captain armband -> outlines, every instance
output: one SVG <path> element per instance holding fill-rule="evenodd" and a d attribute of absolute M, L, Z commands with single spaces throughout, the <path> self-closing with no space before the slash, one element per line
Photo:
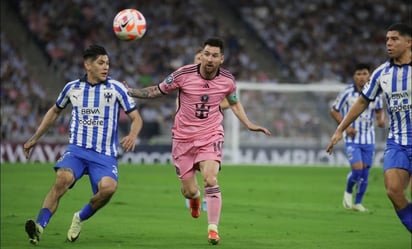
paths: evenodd
<path fill-rule="evenodd" d="M 233 93 L 227 96 L 227 101 L 228 99 L 229 104 L 234 104 L 238 102 L 239 101 L 238 97 L 236 93 Z"/>

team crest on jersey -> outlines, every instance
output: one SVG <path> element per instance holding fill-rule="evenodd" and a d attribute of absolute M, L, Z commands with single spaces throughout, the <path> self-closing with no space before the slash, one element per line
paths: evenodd
<path fill-rule="evenodd" d="M 169 75 L 165 80 L 166 84 L 171 84 L 173 81 L 174 80 L 173 75 Z"/>
<path fill-rule="evenodd" d="M 111 92 L 107 92 L 103 94 L 105 95 L 104 96 L 107 102 L 110 102 L 111 98 L 112 100 L 113 94 Z"/>

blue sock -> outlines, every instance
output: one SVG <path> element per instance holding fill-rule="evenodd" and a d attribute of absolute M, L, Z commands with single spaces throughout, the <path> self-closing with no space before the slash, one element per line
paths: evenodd
<path fill-rule="evenodd" d="M 410 202 L 406 207 L 396 212 L 399 218 L 405 227 L 412 233 L 412 203 Z"/>
<path fill-rule="evenodd" d="M 346 192 L 348 193 L 352 193 L 353 186 L 360 181 L 360 179 L 362 175 L 362 169 L 358 170 L 359 169 L 352 169 L 352 171 L 348 174 L 347 179 Z"/>
<path fill-rule="evenodd" d="M 81 221 L 89 219 L 90 217 L 94 215 L 95 212 L 91 207 L 90 203 L 88 204 L 82 208 L 82 209 L 79 214 L 80 219 Z"/>
<path fill-rule="evenodd" d="M 366 191 L 368 184 L 369 168 L 364 168 L 362 171 L 362 173 L 357 190 L 357 191 L 354 204 L 358 204 L 361 203 L 364 195 Z"/>
<path fill-rule="evenodd" d="M 46 208 L 42 208 L 39 212 L 39 213 L 37 217 L 36 223 L 40 225 L 44 228 L 46 227 L 49 222 L 51 218 L 52 214 L 50 210 Z"/>

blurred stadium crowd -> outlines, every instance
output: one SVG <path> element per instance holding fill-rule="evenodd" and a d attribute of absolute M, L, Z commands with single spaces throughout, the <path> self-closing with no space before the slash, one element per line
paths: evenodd
<path fill-rule="evenodd" d="M 26 25 L 28 34 L 32 37 L 49 60 L 50 73 L 57 73 L 62 77 L 61 88 L 65 82 L 83 75 L 81 51 L 91 43 L 103 44 L 110 53 L 111 66 L 110 75 L 114 78 L 126 81 L 134 87 L 142 87 L 159 82 L 175 69 L 192 61 L 194 52 L 204 39 L 211 36 L 220 36 L 226 41 L 225 61 L 224 66 L 232 71 L 238 81 L 263 82 L 277 84 L 284 81 L 301 83 L 320 82 L 351 82 L 353 64 L 357 62 L 368 62 L 375 66 L 385 60 L 384 31 L 387 26 L 398 21 L 411 22 L 411 2 L 406 0 L 390 1 L 381 0 L 347 1 L 319 0 L 308 1 L 288 0 L 229 0 L 221 3 L 232 9 L 239 22 L 246 25 L 251 36 L 258 36 L 273 54 L 267 56 L 280 71 L 276 74 L 276 70 L 264 71 L 259 67 L 259 63 L 244 44 L 245 37 L 239 37 L 238 32 L 224 25 L 222 19 L 215 17 L 213 9 L 204 9 L 203 1 L 155 0 L 138 1 L 138 6 L 130 0 L 104 1 L 82 0 L 52 0 L 48 1 L 12 0 L 8 1 Z M 48 92 L 45 84 L 27 74 L 28 64 L 18 45 L 8 41 L 8 34 L 1 33 L 1 140 L 24 141 L 33 133 L 44 113 L 54 102 L 57 96 Z M 302 136 L 319 129 L 318 125 L 326 120 L 334 125 L 325 113 L 320 113 L 315 109 L 305 107 L 286 110 L 290 100 L 272 94 L 266 97 L 250 93 L 244 103 L 247 110 L 255 120 L 271 118 L 269 127 L 276 136 L 291 137 Z M 174 112 L 174 96 L 160 100 L 139 101 L 145 127 L 141 134 L 141 139 L 148 139 L 161 135 L 169 134 Z M 120 41 L 113 36 L 112 21 L 117 11 L 132 6 L 144 13 L 149 27 L 143 40 L 131 43 Z M 49 138 L 66 140 L 69 117 L 67 112 L 50 132 Z M 263 112 L 259 109 L 261 105 L 274 108 Z M 298 127 L 288 130 L 288 121 Z M 128 129 L 125 122 L 120 129 Z M 121 120 L 128 121 L 126 116 Z"/>

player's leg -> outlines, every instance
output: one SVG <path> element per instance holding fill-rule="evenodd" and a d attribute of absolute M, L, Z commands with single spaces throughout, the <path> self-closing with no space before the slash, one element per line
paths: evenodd
<path fill-rule="evenodd" d="M 218 228 L 221 212 L 222 202 L 222 198 L 220 189 L 218 184 L 217 177 L 219 170 L 220 166 L 220 162 L 213 160 L 206 160 L 199 163 L 204 183 L 204 190 L 207 207 L 208 225 L 208 232 L 209 234 L 208 239 L 209 243 L 213 244 L 217 244 L 219 242 L 220 238 L 218 234 Z"/>
<path fill-rule="evenodd" d="M 118 167 L 116 158 L 96 153 L 90 154 L 88 159 L 89 163 L 87 169 L 92 188 L 94 194 L 90 200 L 80 211 L 76 212 L 73 216 L 72 222 L 67 234 L 67 238 L 71 243 L 77 240 L 80 234 L 83 222 L 87 220 L 108 203 L 116 191 L 118 178 Z"/>
<path fill-rule="evenodd" d="M 198 165 L 194 163 L 194 159 L 195 153 L 197 149 L 192 142 L 181 142 L 173 140 L 172 148 L 173 162 L 175 166 L 176 174 L 180 180 L 181 186 L 181 192 L 184 197 L 189 200 L 189 204 L 190 210 L 192 217 L 197 218 L 200 216 L 201 207 L 200 202 L 201 195 L 198 184 L 196 176 L 196 172 Z"/>
<path fill-rule="evenodd" d="M 61 197 L 66 193 L 69 188 L 73 187 L 76 180 L 80 178 L 83 174 L 83 167 L 82 162 L 71 153 L 66 152 L 59 160 L 55 167 L 56 173 L 56 177 L 55 182 L 46 196 L 43 202 L 42 207 L 39 212 L 36 221 L 30 219 L 26 221 L 25 228 L 26 232 L 28 235 L 30 243 L 34 244 L 38 244 L 41 235 L 48 224 L 52 216 L 56 211 Z"/>
<path fill-rule="evenodd" d="M 384 163 L 383 167 L 384 171 L 384 181 L 387 195 L 392 203 L 399 218 L 403 225 L 412 233 L 412 203 L 406 196 L 407 187 L 412 173 L 412 151 L 408 156 L 408 151 L 403 147 L 394 143 L 389 141 L 384 154 Z"/>
<path fill-rule="evenodd" d="M 363 167 L 361 177 L 358 184 L 353 209 L 357 211 L 362 211 L 360 212 L 367 211 L 367 210 L 362 204 L 363 198 L 366 192 L 368 185 L 368 183 L 370 167 L 372 165 L 374 152 L 374 145 L 370 144 L 366 144 L 368 145 L 361 145 L 361 156 L 363 163 Z"/>
<path fill-rule="evenodd" d="M 361 179 L 363 171 L 363 165 L 361 153 L 359 146 L 355 144 L 346 144 L 346 155 L 351 166 L 351 170 L 348 174 L 346 180 L 346 187 L 344 192 L 343 201 L 342 201 L 344 208 L 348 209 L 352 209 L 353 205 L 353 199 L 352 195 L 354 185 L 359 186 Z"/>
<path fill-rule="evenodd" d="M 201 195 L 195 174 L 191 174 L 190 176 L 186 174 L 184 179 L 180 179 L 181 185 L 181 191 L 184 197 L 188 200 L 189 204 L 190 211 L 193 218 L 197 218 L 200 216 L 201 210 Z"/>
<path fill-rule="evenodd" d="M 405 192 L 409 181 L 410 175 L 406 170 L 393 168 L 385 171 L 384 178 L 385 186 L 387 194 L 392 203 L 397 214 L 399 218 L 408 230 L 412 233 L 412 204 L 406 197 Z"/>

